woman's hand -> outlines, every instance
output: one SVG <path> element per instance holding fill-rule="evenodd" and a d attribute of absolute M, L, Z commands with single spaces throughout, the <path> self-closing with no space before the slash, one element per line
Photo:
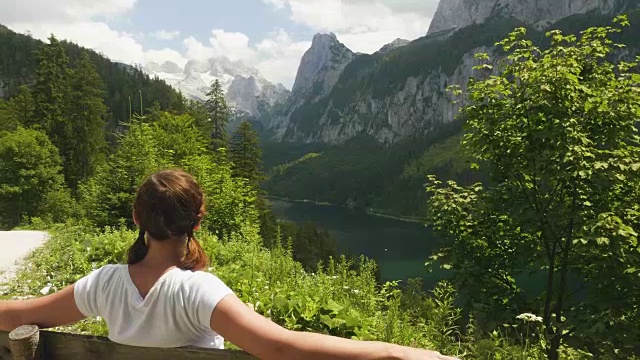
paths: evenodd
<path fill-rule="evenodd" d="M 424 360 L 457 360 L 457 358 L 447 356 L 443 355 L 438 352 L 420 349 L 410 348 L 405 348 L 406 353 L 403 357 L 404 360 L 419 360 L 417 359 Z"/>

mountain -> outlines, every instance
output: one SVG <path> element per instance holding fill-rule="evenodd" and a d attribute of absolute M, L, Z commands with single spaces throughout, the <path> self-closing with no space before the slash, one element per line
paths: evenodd
<path fill-rule="evenodd" d="M 439 6 L 429 29 L 429 34 L 455 29 L 460 29 L 470 25 L 483 23 L 489 19 L 499 17 L 511 17 L 540 29 L 544 29 L 561 19 L 578 14 L 583 14 L 594 11 L 606 14 L 613 13 L 619 9 L 620 4 L 627 1 L 613 0 L 539 0 L 533 1 L 511 0 L 449 0 L 440 2 Z"/>
<path fill-rule="evenodd" d="M 570 31 L 579 31 L 591 25 L 609 24 L 617 12 L 639 7 L 640 1 L 594 0 L 442 0 L 428 35 L 404 45 L 402 40 L 390 45 L 373 54 L 355 54 L 338 41 L 334 35 L 318 34 L 314 39 L 312 46 L 303 57 L 291 95 L 271 124 L 275 140 L 292 142 L 340 144 L 359 136 L 369 136 L 384 144 L 393 144 L 412 136 L 429 134 L 438 126 L 452 122 L 457 111 L 445 89 L 450 85 L 465 85 L 473 73 L 476 52 L 492 52 L 494 44 L 518 26 L 529 27 L 529 37 L 542 45 L 545 40 L 545 29 L 551 26 Z M 630 37 L 631 43 L 638 43 L 639 38 Z M 626 32 L 638 31 L 634 28 Z"/>
<path fill-rule="evenodd" d="M 149 74 L 157 76 L 190 98 L 204 100 L 211 84 L 215 79 L 220 81 L 226 94 L 226 101 L 237 111 L 258 119 L 264 119 L 276 103 L 284 101 L 290 92 L 281 84 L 275 85 L 264 78 L 257 69 L 250 67 L 239 61 L 232 61 L 224 56 L 205 60 L 191 60 L 182 68 L 173 62 L 167 61 L 162 64 L 149 62 L 142 69 Z"/>
<path fill-rule="evenodd" d="M 296 87 L 273 125 L 273 137 L 281 142 L 266 148 L 265 155 L 275 166 L 265 186 L 270 195 L 295 199 L 309 199 L 337 204 L 354 204 L 358 207 L 376 209 L 394 214 L 413 216 L 425 214 L 427 201 L 424 186 L 426 174 L 435 174 L 442 179 L 454 179 L 463 185 L 483 180 L 482 175 L 471 171 L 460 150 L 462 120 L 454 120 L 458 105 L 453 105 L 446 87 L 457 84 L 464 88 L 477 62 L 474 58 L 476 52 L 488 52 L 494 60 L 500 56 L 493 44 L 503 39 L 516 27 L 528 26 L 528 38 L 541 47 L 547 46 L 546 28 L 555 28 L 571 34 L 593 26 L 607 26 L 618 13 L 627 11 L 632 25 L 617 36 L 616 40 L 629 46 L 620 54 L 630 58 L 640 52 L 640 0 L 616 1 L 611 8 L 605 0 L 596 7 L 582 6 L 587 2 L 573 1 L 478 1 L 442 0 L 429 34 L 402 46 L 370 54 L 354 54 L 342 46 L 337 39 L 331 39 L 332 48 L 339 54 L 350 54 L 344 61 L 335 63 L 317 54 L 322 47 L 313 45 L 308 54 L 325 61 L 322 66 L 334 66 L 342 71 L 327 78 L 320 71 L 311 82 L 305 70 L 297 77 L 304 86 Z M 518 18 L 519 14 L 526 14 L 534 2 L 540 15 Z M 480 7 L 484 3 L 505 4 L 502 8 L 492 7 L 493 13 Z M 318 63 L 304 58 L 300 68 L 312 68 Z M 554 7 L 562 5 L 570 9 L 562 13 Z M 556 14 L 547 21 L 543 15 L 550 13 Z M 289 151 L 282 150 L 286 143 L 290 144 Z M 545 3 L 551 10 L 542 8 Z"/>
<path fill-rule="evenodd" d="M 381 49 L 376 52 L 377 53 L 385 54 L 400 47 L 404 46 L 410 43 L 411 41 L 404 39 L 397 38 L 392 42 L 383 46 Z"/>
<path fill-rule="evenodd" d="M 277 113 L 274 114 L 270 127 L 275 133 L 275 138 L 281 140 L 298 140 L 298 134 L 303 134 L 310 130 L 308 113 L 314 109 L 322 109 L 323 102 L 318 103 L 327 97 L 338 81 L 345 67 L 356 58 L 356 54 L 339 41 L 334 33 L 329 34 L 315 34 L 310 49 L 306 51 L 302 58 L 291 94 Z M 312 118 L 317 118 L 322 114 L 314 113 Z"/>

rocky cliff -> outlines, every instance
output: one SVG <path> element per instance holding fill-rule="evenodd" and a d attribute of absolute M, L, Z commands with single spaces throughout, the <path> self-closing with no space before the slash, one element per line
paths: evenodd
<path fill-rule="evenodd" d="M 492 52 L 494 44 L 502 39 L 517 26 L 529 26 L 529 36 L 539 42 L 543 41 L 545 28 L 551 26 L 562 30 L 575 32 L 590 26 L 610 23 L 615 14 L 623 10 L 640 7 L 640 1 L 596 0 L 538 0 L 534 1 L 498 0 L 442 0 L 428 35 L 407 44 L 400 42 L 390 45 L 371 55 L 353 54 L 332 35 L 318 35 L 311 48 L 303 58 L 292 94 L 271 125 L 277 140 L 295 142 L 341 144 L 357 136 L 366 135 L 386 144 L 392 144 L 414 135 L 426 135 L 442 125 L 451 122 L 457 112 L 446 89 L 450 85 L 465 85 L 474 72 L 473 67 L 477 64 L 473 56 L 477 51 Z M 637 25 L 630 31 L 638 33 L 629 37 L 640 49 L 640 33 Z"/>
<path fill-rule="evenodd" d="M 271 129 L 276 132 L 276 139 L 283 139 L 290 126 L 297 127 L 298 119 L 293 114 L 302 106 L 315 103 L 329 94 L 337 82 L 345 67 L 357 56 L 337 39 L 335 34 L 315 34 L 310 49 L 303 55 L 291 94 L 281 107 L 280 111 L 275 113 L 270 125 Z"/>
<path fill-rule="evenodd" d="M 531 0 L 527 1 L 521 0 L 441 0 L 436 13 L 429 29 L 429 34 L 446 30 L 463 28 L 470 25 L 483 23 L 488 19 L 498 17 L 513 17 L 527 24 L 536 26 L 542 29 L 547 27 L 561 19 L 577 14 L 582 14 L 593 11 L 598 11 L 602 13 L 611 13 L 619 3 L 626 2 L 619 0 Z"/>

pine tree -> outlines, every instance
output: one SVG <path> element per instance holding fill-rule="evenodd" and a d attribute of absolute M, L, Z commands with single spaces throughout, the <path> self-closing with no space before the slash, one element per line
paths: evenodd
<path fill-rule="evenodd" d="M 33 95 L 36 104 L 34 114 L 33 121 L 26 125 L 34 125 L 40 127 L 49 135 L 56 146 L 59 145 L 56 132 L 62 130 L 60 125 L 66 122 L 63 118 L 64 110 L 64 104 L 68 91 L 68 58 L 60 42 L 52 35 L 49 39 L 50 43 L 43 46 L 40 50 L 38 55 L 39 61 Z"/>
<path fill-rule="evenodd" d="M 212 145 L 215 150 L 222 147 L 226 147 L 228 139 L 227 130 L 228 119 L 230 114 L 230 110 L 224 98 L 224 92 L 218 79 L 212 83 L 210 91 L 207 94 L 207 98 L 205 105 L 208 115 L 208 122 L 207 126 L 210 131 L 210 135 L 212 140 Z"/>
<path fill-rule="evenodd" d="M 104 100 L 104 84 L 87 52 L 83 51 L 76 69 L 71 72 L 70 81 L 71 88 L 68 111 L 71 122 L 73 138 L 64 140 L 71 146 L 69 150 L 69 158 L 65 160 L 65 172 L 69 186 L 72 190 L 76 190 L 79 182 L 85 180 L 94 173 L 98 164 L 104 161 L 106 145 L 105 136 L 105 121 L 107 110 Z"/>
<path fill-rule="evenodd" d="M 23 85 L 18 88 L 17 94 L 8 102 L 8 110 L 16 123 L 25 126 L 34 120 L 33 119 L 35 108 L 35 104 L 30 87 Z"/>
<path fill-rule="evenodd" d="M 249 122 L 244 121 L 234 133 L 230 143 L 230 157 L 232 164 L 233 177 L 246 179 L 254 188 L 258 189 L 260 182 L 264 179 L 264 175 L 262 171 L 262 152 L 259 143 L 258 135 Z"/>

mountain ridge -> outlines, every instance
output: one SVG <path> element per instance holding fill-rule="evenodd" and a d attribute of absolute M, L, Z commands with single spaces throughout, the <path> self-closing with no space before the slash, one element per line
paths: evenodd
<path fill-rule="evenodd" d="M 461 28 L 434 28 L 428 35 L 388 51 L 371 54 L 355 54 L 341 44 L 335 35 L 322 35 L 303 57 L 298 74 L 294 88 L 287 102 L 279 110 L 271 124 L 273 140 L 291 142 L 339 144 L 360 135 L 371 136 L 381 143 L 392 144 L 415 134 L 426 135 L 440 124 L 451 123 L 457 111 L 446 91 L 447 86 L 456 84 L 464 87 L 473 73 L 473 67 L 476 63 L 473 54 L 477 52 L 494 52 L 493 45 L 517 27 L 524 26 L 529 28 L 531 36 L 539 43 L 546 41 L 542 27 L 510 15 L 523 11 L 506 7 L 500 11 L 494 9 L 481 21 L 473 21 Z M 581 30 L 592 24 L 609 24 L 618 11 L 640 7 L 640 1 L 635 0 L 613 6 L 610 0 L 579 0 L 583 5 L 573 8 L 576 12 L 552 24 L 573 32 Z M 446 18 L 442 13 L 448 11 L 444 4 L 471 3 L 514 4 L 511 0 L 457 0 L 448 2 L 442 1 L 435 18 Z M 337 61 L 328 56 L 331 51 L 350 55 Z M 324 68 L 336 69 L 331 74 L 313 71 Z M 552 0 L 540 0 L 546 4 Z"/>

